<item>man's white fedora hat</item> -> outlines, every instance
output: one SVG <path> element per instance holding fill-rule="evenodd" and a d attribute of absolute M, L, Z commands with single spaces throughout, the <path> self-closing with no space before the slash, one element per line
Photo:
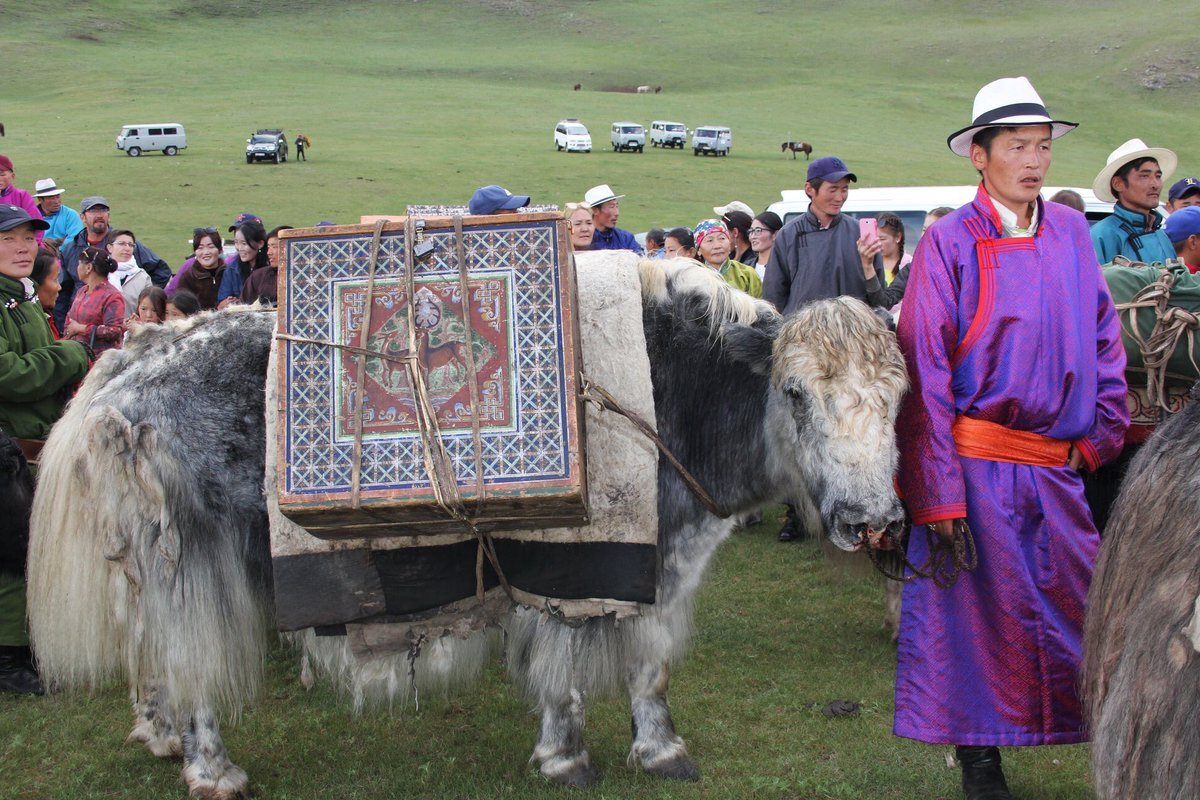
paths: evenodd
<path fill-rule="evenodd" d="M 947 140 L 948 145 L 955 154 L 969 158 L 971 142 L 975 134 L 983 128 L 1000 126 L 1051 125 L 1051 139 L 1056 139 L 1076 128 L 1078 123 L 1055 120 L 1051 118 L 1041 98 L 1026 77 L 997 79 L 981 88 L 975 98 L 973 109 L 973 122 L 968 126 L 950 135 Z"/>
<path fill-rule="evenodd" d="M 603 184 L 590 189 L 585 193 L 584 202 L 593 208 L 595 208 L 608 201 L 624 197 L 626 195 L 616 195 L 609 185 Z"/>
<path fill-rule="evenodd" d="M 1156 160 L 1162 173 L 1164 186 L 1177 167 L 1178 159 L 1173 151 L 1163 148 L 1150 148 L 1140 139 L 1135 138 L 1124 143 L 1109 155 L 1106 165 L 1098 174 L 1093 183 L 1093 191 L 1097 198 L 1105 202 L 1116 202 L 1117 198 L 1111 192 L 1111 180 L 1115 173 L 1132 161 L 1144 158 L 1152 158 Z"/>
<path fill-rule="evenodd" d="M 35 184 L 35 197 L 44 197 L 55 196 L 63 194 L 65 190 L 58 187 L 52 178 L 37 180 Z"/>

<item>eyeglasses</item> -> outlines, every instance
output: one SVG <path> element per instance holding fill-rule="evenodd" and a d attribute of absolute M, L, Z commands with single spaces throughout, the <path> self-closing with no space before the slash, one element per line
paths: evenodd
<path fill-rule="evenodd" d="M 763 227 L 752 227 L 748 229 L 748 234 L 759 234 L 763 233 L 770 232 L 770 229 Z"/>

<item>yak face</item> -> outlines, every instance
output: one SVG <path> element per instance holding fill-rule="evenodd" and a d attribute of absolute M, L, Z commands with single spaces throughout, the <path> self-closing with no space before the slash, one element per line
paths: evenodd
<path fill-rule="evenodd" d="M 796 446 L 793 466 L 817 503 L 832 542 L 844 550 L 860 548 L 869 530 L 898 532 L 902 522 L 902 511 L 892 486 L 898 458 L 893 425 L 908 381 L 905 365 L 894 336 L 877 316 L 858 300 L 846 297 L 809 304 L 785 322 L 775 342 L 772 357 L 773 411 L 781 425 L 793 428 Z"/>

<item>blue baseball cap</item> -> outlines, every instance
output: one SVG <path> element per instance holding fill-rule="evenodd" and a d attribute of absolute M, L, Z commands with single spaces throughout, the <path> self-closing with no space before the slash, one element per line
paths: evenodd
<path fill-rule="evenodd" d="M 489 215 L 501 211 L 512 211 L 530 204 L 530 196 L 514 195 L 504 188 L 497 185 L 487 185 L 476 190 L 469 203 L 469 212 L 473 215 Z"/>
<path fill-rule="evenodd" d="M 1168 237 L 1172 243 L 1182 242 L 1192 235 L 1200 235 L 1200 206 L 1190 206 L 1171 213 L 1166 222 L 1165 229 Z"/>
<path fill-rule="evenodd" d="M 847 177 L 853 182 L 857 182 L 857 176 L 850 171 L 843 160 L 835 156 L 825 156 L 812 161 L 808 167 L 806 180 L 810 181 L 817 179 L 824 181 L 837 181 Z"/>
<path fill-rule="evenodd" d="M 231 233 L 235 231 L 247 222 L 255 221 L 261 224 L 262 222 L 260 217 L 250 212 L 241 212 L 237 217 L 232 225 L 230 225 L 228 229 Z"/>
<path fill-rule="evenodd" d="M 1194 177 L 1188 177 L 1175 182 L 1170 188 L 1168 195 L 1168 200 L 1173 202 L 1189 194 L 1196 192 L 1200 192 L 1200 180 Z"/>

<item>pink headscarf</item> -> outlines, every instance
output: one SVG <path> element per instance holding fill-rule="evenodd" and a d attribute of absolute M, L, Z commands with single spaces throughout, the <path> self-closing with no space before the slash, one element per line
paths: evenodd
<path fill-rule="evenodd" d="M 714 219 L 706 219 L 697 224 L 693 232 L 697 248 L 699 248 L 704 238 L 710 234 L 717 232 L 722 233 L 729 239 L 729 232 L 727 227 L 720 220 Z"/>

